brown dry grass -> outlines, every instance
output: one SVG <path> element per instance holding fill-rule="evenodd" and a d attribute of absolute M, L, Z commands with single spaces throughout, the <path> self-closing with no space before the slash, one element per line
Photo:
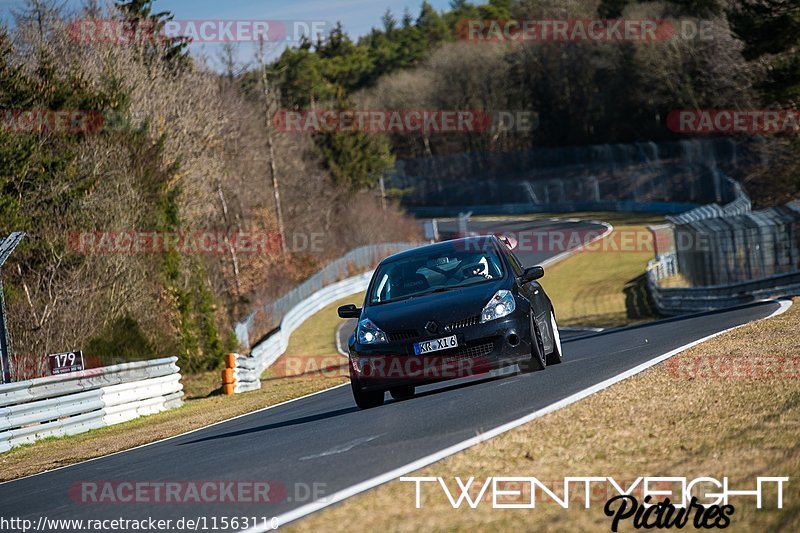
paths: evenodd
<path fill-rule="evenodd" d="M 680 274 L 676 274 L 659 280 L 659 285 L 664 288 L 686 288 L 691 286 L 685 278 Z"/>
<path fill-rule="evenodd" d="M 797 531 L 800 526 L 800 495 L 795 480 L 800 474 L 800 381 L 796 367 L 793 375 L 756 379 L 686 379 L 667 362 L 579 402 L 408 475 L 445 477 L 455 491 L 455 477 L 484 479 L 489 476 L 531 476 L 543 480 L 562 480 L 567 476 L 606 476 L 628 481 L 641 476 L 730 477 L 731 489 L 753 488 L 756 476 L 790 476 L 782 510 L 755 509 L 754 497 L 731 500 L 736 506 L 731 531 Z M 414 508 L 414 483 L 394 481 L 305 519 L 291 528 L 297 531 L 333 530 L 346 531 L 356 517 L 369 517 L 370 528 L 379 531 L 415 531 L 424 526 L 426 530 L 609 531 L 611 521 L 602 514 L 603 499 L 588 509 L 572 505 L 568 511 L 554 504 L 542 504 L 532 510 L 506 509 L 492 510 L 490 505 L 453 510 L 441 490 L 424 489 L 421 509 Z M 799 352 L 800 300 L 784 315 L 750 324 L 695 347 L 677 357 L 676 364 L 694 357 L 726 356 L 733 358 L 778 355 L 796 356 Z"/>

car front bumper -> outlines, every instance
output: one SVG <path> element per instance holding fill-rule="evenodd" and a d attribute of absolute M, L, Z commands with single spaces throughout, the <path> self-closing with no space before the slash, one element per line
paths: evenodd
<path fill-rule="evenodd" d="M 453 330 L 403 341 L 368 345 L 351 342 L 349 362 L 351 379 L 356 379 L 363 390 L 384 390 L 411 385 L 416 386 L 457 378 L 485 375 L 489 371 L 529 359 L 531 355 L 530 317 L 528 313 L 519 310 L 506 317 Z M 451 335 L 457 335 L 458 347 L 416 356 L 413 343 L 445 337 Z"/>

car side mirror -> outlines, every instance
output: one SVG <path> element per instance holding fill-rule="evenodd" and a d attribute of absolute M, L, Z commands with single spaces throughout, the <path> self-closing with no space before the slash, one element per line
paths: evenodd
<path fill-rule="evenodd" d="M 534 266 L 525 269 L 523 273 L 519 278 L 521 283 L 526 283 L 542 278 L 544 275 L 544 271 L 543 267 L 539 266 Z"/>
<path fill-rule="evenodd" d="M 357 307 L 353 304 L 347 304 L 338 308 L 338 316 L 341 318 L 358 318 L 361 313 L 361 309 Z"/>

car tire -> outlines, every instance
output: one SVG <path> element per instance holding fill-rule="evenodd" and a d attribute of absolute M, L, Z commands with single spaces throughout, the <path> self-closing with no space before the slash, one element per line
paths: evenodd
<path fill-rule="evenodd" d="M 551 307 L 550 314 L 550 325 L 552 330 L 554 345 L 553 351 L 547 355 L 546 362 L 547 365 L 554 365 L 562 362 L 562 356 L 563 352 L 562 345 L 554 312 Z"/>
<path fill-rule="evenodd" d="M 410 398 L 414 396 L 415 390 L 415 386 L 412 385 L 390 388 L 389 392 L 392 398 L 396 400 L 405 400 Z"/>
<path fill-rule="evenodd" d="M 353 376 L 351 371 L 351 388 L 356 405 L 361 409 L 367 409 L 377 407 L 383 405 L 384 401 L 384 390 L 370 391 L 365 391 L 359 383 L 357 378 Z"/>
<path fill-rule="evenodd" d="M 523 373 L 527 373 L 545 370 L 547 363 L 544 353 L 544 349 L 540 333 L 534 319 L 534 311 L 531 309 L 530 322 L 531 348 L 531 355 L 529 359 L 524 361 L 519 364 L 520 368 Z"/>

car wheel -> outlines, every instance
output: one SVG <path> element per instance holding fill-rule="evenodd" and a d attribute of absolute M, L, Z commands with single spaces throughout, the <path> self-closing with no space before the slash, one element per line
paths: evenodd
<path fill-rule="evenodd" d="M 561 363 L 563 353 L 560 335 L 554 313 L 551 307 L 550 316 L 550 325 L 552 330 L 554 347 L 552 352 L 547 355 L 546 361 L 547 365 L 553 365 Z"/>
<path fill-rule="evenodd" d="M 522 372 L 526 373 L 544 370 L 547 364 L 540 333 L 534 319 L 534 311 L 531 309 L 530 324 L 531 348 L 531 355 L 529 359 L 522 362 L 519 365 Z"/>
<path fill-rule="evenodd" d="M 390 388 L 389 390 L 390 394 L 393 399 L 398 400 L 404 400 L 413 397 L 415 390 L 415 386 L 412 385 Z"/>
<path fill-rule="evenodd" d="M 354 399 L 358 407 L 362 409 L 367 409 L 377 407 L 383 405 L 384 401 L 384 390 L 370 391 L 365 391 L 359 383 L 357 378 L 353 376 L 351 370 L 351 387 Z"/>

